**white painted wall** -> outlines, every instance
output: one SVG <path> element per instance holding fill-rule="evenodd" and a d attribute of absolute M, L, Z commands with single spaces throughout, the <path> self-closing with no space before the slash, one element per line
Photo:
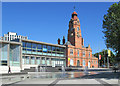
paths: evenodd
<path fill-rule="evenodd" d="M 8 66 L 0 66 L 0 74 L 4 73 L 8 73 L 8 68 L 9 70 Z M 20 70 L 20 67 L 10 66 L 11 70 L 11 73 L 15 73 L 20 72 L 21 68 Z"/>

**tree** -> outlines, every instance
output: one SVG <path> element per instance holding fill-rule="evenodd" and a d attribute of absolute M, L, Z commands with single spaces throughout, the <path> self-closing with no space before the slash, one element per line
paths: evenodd
<path fill-rule="evenodd" d="M 101 60 L 99 60 L 100 64 L 100 66 L 104 65 L 104 58 L 105 60 L 106 65 L 105 63 L 106 67 L 107 65 L 107 57 L 104 56 L 108 53 L 107 50 L 102 50 L 102 51 L 94 54 L 95 57 L 99 58 L 99 53 L 101 56 Z M 115 56 L 111 50 L 111 56 L 109 57 L 109 61 L 110 65 L 114 65 L 115 63 Z"/>
<path fill-rule="evenodd" d="M 104 15 L 103 26 L 103 30 L 105 41 L 107 47 L 113 49 L 116 53 L 116 57 L 120 57 L 120 1 L 119 3 L 115 3 L 112 5 L 111 6 L 108 10 L 107 13 L 108 11 L 108 13 Z"/>

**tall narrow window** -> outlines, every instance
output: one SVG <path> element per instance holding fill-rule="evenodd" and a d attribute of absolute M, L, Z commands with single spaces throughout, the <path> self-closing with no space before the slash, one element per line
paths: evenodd
<path fill-rule="evenodd" d="M 79 27 L 77 27 L 77 31 L 79 31 Z"/>
<path fill-rule="evenodd" d="M 90 51 L 89 53 L 89 58 L 90 56 Z"/>
<path fill-rule="evenodd" d="M 70 49 L 70 55 L 73 55 L 73 51 L 74 50 Z"/>
<path fill-rule="evenodd" d="M 79 49 L 77 52 L 77 53 L 79 57 Z"/>
<path fill-rule="evenodd" d="M 85 57 L 85 51 L 83 51 L 83 57 Z"/>

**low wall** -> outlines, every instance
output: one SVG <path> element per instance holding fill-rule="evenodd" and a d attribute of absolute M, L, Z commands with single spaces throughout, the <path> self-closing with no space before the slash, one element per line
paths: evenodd
<path fill-rule="evenodd" d="M 22 70 L 26 69 L 30 69 L 30 67 L 38 67 L 38 65 L 22 65 Z"/>

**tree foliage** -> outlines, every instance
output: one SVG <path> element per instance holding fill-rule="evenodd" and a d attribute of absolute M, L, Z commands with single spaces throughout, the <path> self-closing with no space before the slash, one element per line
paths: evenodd
<path fill-rule="evenodd" d="M 102 50 L 102 51 L 94 54 L 95 57 L 99 58 L 99 53 L 101 56 L 101 60 L 99 60 L 100 66 L 104 65 L 104 58 L 105 60 L 105 64 L 107 67 L 107 57 L 105 57 L 105 54 L 109 53 L 106 51 L 108 50 Z M 115 61 L 115 56 L 111 50 L 111 56 L 109 57 L 109 61 L 110 65 L 114 65 Z"/>
<path fill-rule="evenodd" d="M 120 1 L 119 3 L 115 3 L 108 9 L 107 14 L 104 15 L 103 26 L 103 31 L 106 44 L 106 45 L 108 48 L 112 48 L 116 53 L 117 57 L 120 57 Z"/>

